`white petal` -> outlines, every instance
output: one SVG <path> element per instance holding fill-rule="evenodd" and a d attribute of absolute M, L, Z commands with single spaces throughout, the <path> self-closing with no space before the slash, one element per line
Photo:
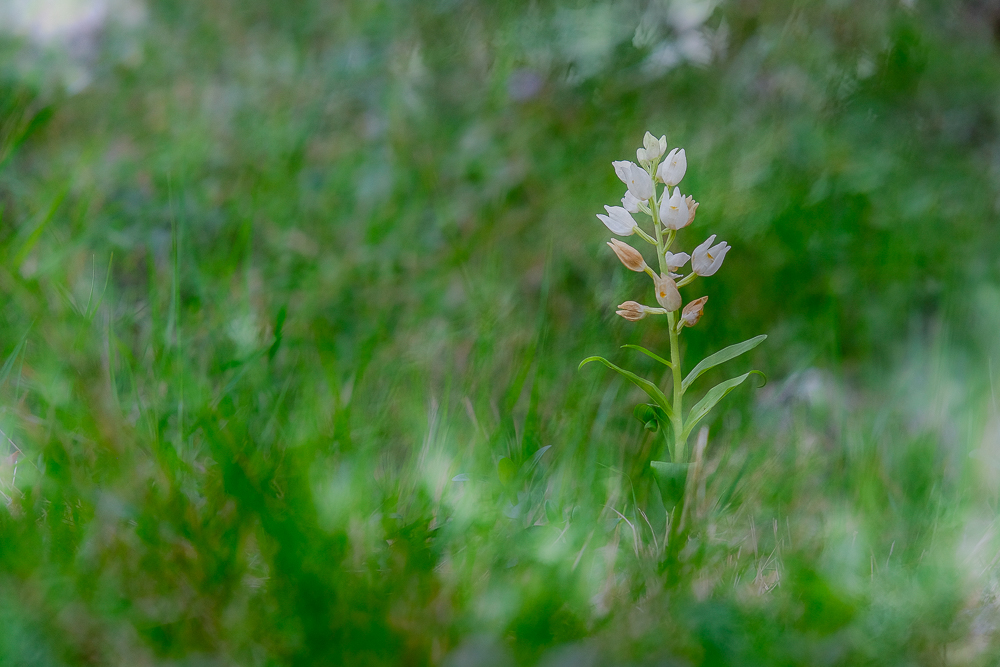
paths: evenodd
<path fill-rule="evenodd" d="M 638 199 L 644 201 L 650 199 L 654 193 L 654 185 L 652 179 L 646 171 L 641 167 L 633 163 L 629 163 L 629 178 L 625 181 L 630 192 Z"/>
<path fill-rule="evenodd" d="M 685 265 L 691 257 L 686 253 L 678 253 L 674 254 L 669 251 L 665 253 L 665 263 L 669 270 L 674 271 Z"/>
<path fill-rule="evenodd" d="M 639 200 L 633 196 L 630 192 L 627 191 L 622 199 L 623 206 L 628 212 L 633 213 L 639 212 Z"/>
<path fill-rule="evenodd" d="M 623 183 L 628 184 L 630 172 L 630 167 L 634 164 L 629 161 L 614 161 L 612 164 L 618 177 Z"/>
<path fill-rule="evenodd" d="M 634 220 L 628 212 L 623 207 L 613 207 L 605 206 L 608 215 L 597 214 L 597 217 L 615 234 L 621 236 L 628 236 L 633 234 L 636 224 Z"/>
<path fill-rule="evenodd" d="M 676 148 L 671 151 L 657 169 L 657 178 L 669 186 L 674 186 L 681 181 L 686 172 L 687 163 L 685 150 Z"/>
<path fill-rule="evenodd" d="M 661 199 L 660 214 L 660 221 L 667 229 L 676 230 L 680 229 L 686 225 L 689 217 L 689 213 L 686 200 L 678 188 L 675 188 L 672 195 L 668 198 Z"/>

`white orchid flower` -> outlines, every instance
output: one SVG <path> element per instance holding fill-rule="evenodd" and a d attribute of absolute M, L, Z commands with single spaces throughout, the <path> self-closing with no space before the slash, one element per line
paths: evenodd
<path fill-rule="evenodd" d="M 724 241 L 712 247 L 717 235 L 713 234 L 705 241 L 695 248 L 691 261 L 692 269 L 697 275 L 704 276 L 710 276 L 716 273 L 721 266 L 727 253 L 732 248 Z"/>
<path fill-rule="evenodd" d="M 655 192 L 655 187 L 652 179 L 648 173 L 640 166 L 630 161 L 617 161 L 612 163 L 620 180 L 626 184 L 630 193 L 637 199 L 641 201 L 645 201 L 653 197 Z"/>
<path fill-rule="evenodd" d="M 640 211 L 640 200 L 633 196 L 631 192 L 627 191 L 621 201 L 624 208 L 631 213 L 636 213 Z"/>
<path fill-rule="evenodd" d="M 634 232 L 637 224 L 628 211 L 622 207 L 613 207 L 605 206 L 608 215 L 597 214 L 598 217 L 612 233 L 621 236 L 631 236 Z"/>
<path fill-rule="evenodd" d="M 670 197 L 662 197 L 661 199 L 659 212 L 660 220 L 664 227 L 671 230 L 678 230 L 686 226 L 691 220 L 688 208 L 688 201 L 680 192 L 679 188 L 675 188 Z"/>
<path fill-rule="evenodd" d="M 671 187 L 676 186 L 682 179 L 686 173 L 687 163 L 685 150 L 675 148 L 668 153 L 666 157 L 657 169 L 656 173 L 658 180 Z"/>
<path fill-rule="evenodd" d="M 646 161 L 652 162 L 659 159 L 666 151 L 667 143 L 665 135 L 657 139 L 647 130 L 642 143 L 645 145 L 637 150 L 637 158 L 640 163 Z"/>
<path fill-rule="evenodd" d="M 687 263 L 690 258 L 690 255 L 686 253 L 672 253 L 668 251 L 665 254 L 665 262 L 667 269 L 671 272 L 675 272 Z"/>

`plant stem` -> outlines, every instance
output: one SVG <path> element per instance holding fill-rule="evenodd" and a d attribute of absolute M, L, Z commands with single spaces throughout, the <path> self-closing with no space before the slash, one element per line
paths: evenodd
<path fill-rule="evenodd" d="M 676 327 L 675 312 L 667 312 L 669 326 L 673 390 L 673 411 L 672 424 L 674 436 L 674 445 L 670 453 L 672 461 L 676 463 L 685 462 L 685 445 L 681 437 L 683 430 L 681 379 L 681 361 L 679 349 L 679 337 Z M 668 244 L 664 243 L 663 231 L 658 216 L 658 201 L 654 190 L 654 195 L 651 201 L 651 210 L 656 236 L 656 249 L 660 272 L 665 275 L 669 272 L 666 266 L 665 253 L 669 244 L 673 239 L 673 234 L 668 235 Z M 667 196 L 669 189 L 665 186 L 661 197 Z"/>
<path fill-rule="evenodd" d="M 673 426 L 675 442 L 674 447 L 674 463 L 686 463 L 685 441 L 682 437 L 683 429 L 681 361 L 679 347 L 679 335 L 676 325 L 674 312 L 668 312 L 673 386 L 673 409 L 674 413 Z"/>

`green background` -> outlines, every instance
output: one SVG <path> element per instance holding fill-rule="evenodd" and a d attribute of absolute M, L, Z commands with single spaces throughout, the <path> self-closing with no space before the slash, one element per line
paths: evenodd
<path fill-rule="evenodd" d="M 0 663 L 7 665 L 988 665 L 999 655 L 1000 427 L 996 390 L 1000 353 L 1000 6 L 975 1 L 582 2 L 155 0 L 129 22 L 110 20 L 95 34 L 41 44 L 16 31 L 0 35 L 0 449 L 0 488 L 9 499 L 0 511 Z M 719 273 L 684 290 L 685 299 L 710 296 L 702 322 L 682 335 L 687 368 L 708 353 L 763 332 L 770 338 L 752 353 L 706 375 L 703 387 L 757 367 L 770 378 L 765 388 L 740 387 L 712 414 L 693 539 L 676 569 L 661 566 L 665 513 L 647 464 L 663 454 L 663 441 L 631 416 L 645 396 L 604 368 L 576 364 L 596 353 L 659 382 L 663 368 L 619 346 L 631 342 L 665 353 L 668 339 L 661 321 L 624 322 L 613 309 L 627 298 L 651 303 L 648 281 L 617 263 L 597 214 L 624 194 L 610 161 L 632 158 L 646 129 L 687 150 L 689 168 L 681 188 L 702 204 L 678 243 L 687 252 L 712 232 L 734 246 Z"/>

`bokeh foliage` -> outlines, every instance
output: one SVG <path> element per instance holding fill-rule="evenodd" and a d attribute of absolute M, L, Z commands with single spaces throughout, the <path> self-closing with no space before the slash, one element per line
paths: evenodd
<path fill-rule="evenodd" d="M 150 1 L 141 26 L 106 28 L 85 58 L 93 81 L 72 95 L 57 80 L 58 58 L 26 66 L 27 40 L 7 35 L 0 46 L 0 423 L 8 452 L 0 487 L 12 500 L 0 514 L 0 664 L 720 664 L 987 664 L 996 646 L 996 405 L 990 393 L 1000 325 L 1000 234 L 996 234 L 1000 8 L 988 2 L 723 2 L 556 2 Z M 691 162 L 683 187 L 701 202 L 696 225 L 735 246 L 723 268 L 703 289 L 711 297 L 701 324 L 683 335 L 689 360 L 762 332 L 770 339 L 740 366 L 764 368 L 773 382 L 707 421 L 711 431 L 698 531 L 679 569 L 665 569 L 656 556 L 666 519 L 645 463 L 663 444 L 630 417 L 636 392 L 597 368 L 575 369 L 583 356 L 601 353 L 652 376 L 662 371 L 619 345 L 667 346 L 663 330 L 616 319 L 612 308 L 644 284 L 617 265 L 594 214 L 623 194 L 609 161 L 629 158 L 647 128 L 686 148 Z"/>

